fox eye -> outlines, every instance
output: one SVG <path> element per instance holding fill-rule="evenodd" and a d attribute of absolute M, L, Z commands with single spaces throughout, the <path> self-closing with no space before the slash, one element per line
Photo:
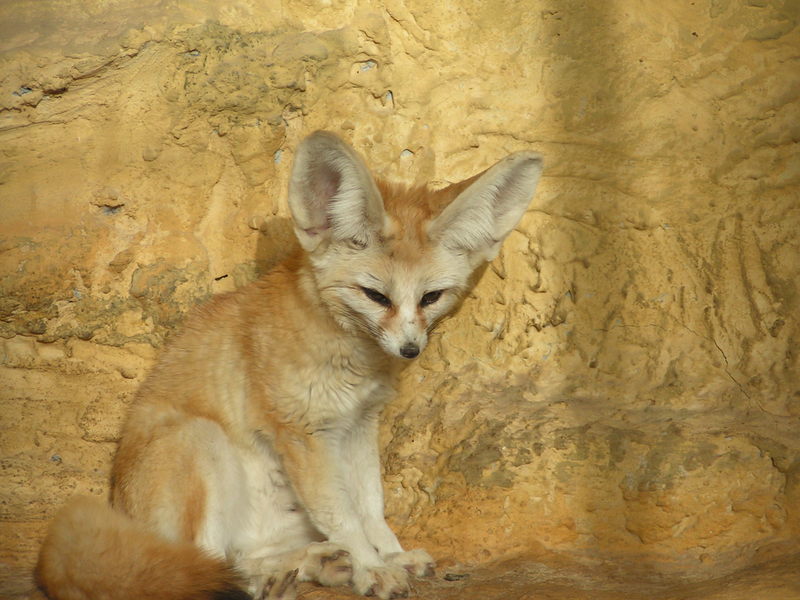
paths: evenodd
<path fill-rule="evenodd" d="M 420 301 L 420 306 L 425 307 L 435 303 L 439 300 L 444 290 L 437 290 L 425 293 L 422 297 Z"/>
<path fill-rule="evenodd" d="M 362 291 L 369 299 L 378 304 L 385 307 L 391 307 L 392 304 L 390 299 L 376 290 L 369 288 L 361 287 Z"/>

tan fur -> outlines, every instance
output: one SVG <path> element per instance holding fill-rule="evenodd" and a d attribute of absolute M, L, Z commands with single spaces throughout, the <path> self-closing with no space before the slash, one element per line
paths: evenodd
<path fill-rule="evenodd" d="M 41 552 L 37 576 L 50 597 L 59 600 L 150 598 L 207 598 L 213 592 L 235 594 L 232 565 L 240 571 L 250 592 L 271 600 L 293 600 L 295 577 L 333 586 L 351 582 L 357 592 L 387 599 L 408 593 L 408 575 L 431 574 L 434 560 L 422 550 L 404 551 L 384 520 L 377 446 L 377 415 L 391 395 L 393 375 L 425 346 L 430 327 L 456 306 L 477 264 L 506 236 L 526 206 L 534 188 L 512 181 L 506 207 L 498 193 L 519 170 L 535 183 L 541 166 L 537 154 L 513 155 L 483 175 L 436 192 L 374 183 L 360 157 L 339 139 L 325 132 L 312 135 L 298 148 L 289 196 L 301 249 L 253 284 L 213 299 L 188 317 L 182 331 L 172 338 L 153 371 L 141 387 L 123 430 L 112 473 L 112 510 L 89 501 L 76 501 L 57 516 Z M 441 299 L 422 305 L 423 296 L 441 292 Z M 451 236 L 439 218 L 440 212 L 454 232 Z"/>
<path fill-rule="evenodd" d="M 36 572 L 37 579 L 48 594 L 61 600 L 194 600 L 211 599 L 213 592 L 235 588 L 239 582 L 236 575 L 224 561 L 208 557 L 197 547 L 189 543 L 168 543 L 98 500 L 80 498 L 73 501 L 60 511 L 43 544 Z M 73 578 L 74 573 L 80 573 L 80 578 Z"/>
<path fill-rule="evenodd" d="M 418 245 L 428 246 L 430 242 L 425 231 L 425 227 L 433 217 L 439 214 L 443 208 L 452 202 L 457 195 L 477 179 L 481 175 L 477 175 L 463 181 L 437 190 L 431 190 L 425 186 L 409 187 L 380 180 L 376 182 L 382 196 L 386 212 L 392 216 L 399 229 L 397 237 Z"/>

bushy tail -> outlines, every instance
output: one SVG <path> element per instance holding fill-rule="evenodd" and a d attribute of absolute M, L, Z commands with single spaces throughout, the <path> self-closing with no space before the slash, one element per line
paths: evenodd
<path fill-rule="evenodd" d="M 249 600 L 250 596 L 239 587 L 239 580 L 233 569 L 222 560 L 210 557 L 192 544 L 171 542 L 143 529 L 128 517 L 95 499 L 76 498 L 58 513 L 49 530 L 40 553 L 36 574 L 38 582 L 51 600 Z"/>

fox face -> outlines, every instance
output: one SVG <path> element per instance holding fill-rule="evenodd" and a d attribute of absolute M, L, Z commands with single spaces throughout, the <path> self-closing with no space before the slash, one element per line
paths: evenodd
<path fill-rule="evenodd" d="M 353 248 L 346 244 L 329 247 L 324 254 L 313 261 L 320 297 L 341 326 L 348 330 L 359 330 L 374 338 L 385 352 L 393 356 L 409 359 L 415 358 L 426 347 L 429 332 L 453 308 L 466 288 L 471 271 L 465 257 L 453 254 L 440 247 L 411 244 L 407 240 L 384 237 L 364 248 Z"/>
<path fill-rule="evenodd" d="M 480 175 L 438 191 L 419 188 L 408 189 L 375 181 L 360 156 L 339 138 L 327 132 L 317 132 L 306 138 L 297 149 L 289 187 L 289 203 L 298 239 L 310 258 L 317 294 L 337 323 L 346 331 L 368 335 L 389 355 L 413 360 L 427 345 L 429 333 L 442 318 L 452 311 L 469 286 L 471 275 L 479 265 L 495 257 L 505 237 L 517 224 L 532 197 L 542 169 L 542 158 L 531 152 L 513 154 Z"/>

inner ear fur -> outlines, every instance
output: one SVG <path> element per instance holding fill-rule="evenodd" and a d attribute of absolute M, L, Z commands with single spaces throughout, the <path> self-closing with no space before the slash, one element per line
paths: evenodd
<path fill-rule="evenodd" d="M 333 133 L 318 130 L 305 138 L 297 147 L 289 183 L 288 203 L 293 217 L 295 232 L 302 247 L 310 253 L 323 243 L 333 240 L 348 241 L 357 246 L 363 247 L 369 244 L 380 230 L 384 217 L 383 201 L 374 180 L 362 158 L 346 143 Z"/>
<path fill-rule="evenodd" d="M 526 210 L 535 192 L 543 167 L 543 157 L 536 152 L 518 152 L 510 155 L 479 175 L 452 187 L 460 190 L 456 197 L 429 226 L 428 234 L 431 239 L 451 249 L 468 253 L 476 264 L 483 260 L 490 261 L 496 256 L 503 241 L 517 224 Z"/>

